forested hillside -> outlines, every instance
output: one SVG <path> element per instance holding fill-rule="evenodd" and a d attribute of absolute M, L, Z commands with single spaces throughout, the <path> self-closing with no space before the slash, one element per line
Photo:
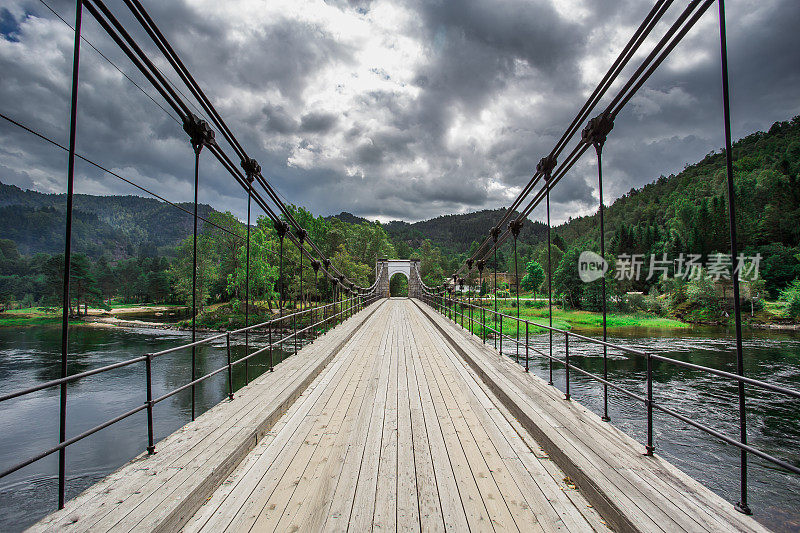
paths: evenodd
<path fill-rule="evenodd" d="M 97 196 L 76 194 L 74 198 L 73 245 L 75 250 L 95 258 L 105 255 L 112 259 L 124 259 L 138 254 L 141 247 L 153 247 L 166 253 L 192 232 L 192 216 L 158 200 L 136 196 Z M 0 238 L 13 240 L 22 254 L 46 253 L 51 254 L 63 251 L 65 194 L 47 194 L 0 183 Z M 198 210 L 200 216 L 207 217 L 213 210 L 211 206 L 200 204 Z M 180 205 L 191 212 L 194 206 L 188 202 Z"/>
<path fill-rule="evenodd" d="M 697 164 L 688 166 L 677 175 L 663 176 L 640 189 L 633 189 L 606 209 L 607 249 L 613 254 L 668 254 L 671 258 L 680 254 L 701 254 L 704 258 L 715 252 L 730 252 L 727 198 L 727 187 L 724 153 L 712 152 Z M 763 258 L 761 268 L 768 289 L 774 294 L 800 275 L 798 259 L 800 240 L 800 116 L 789 121 L 776 123 L 766 132 L 754 133 L 736 142 L 733 147 L 738 242 L 740 250 L 749 257 L 759 253 Z M 556 230 L 568 245 L 599 241 L 598 218 L 597 214 L 574 219 Z M 650 284 L 639 284 L 635 289 L 646 290 Z"/>
<path fill-rule="evenodd" d="M 506 209 L 495 210 L 484 210 L 467 214 L 447 215 L 424 221 L 413 223 L 398 221 L 391 221 L 385 225 L 386 231 L 393 239 L 404 241 L 413 247 L 418 245 L 425 239 L 429 239 L 435 244 L 450 252 L 461 253 L 469 251 L 474 240 L 480 242 L 487 237 L 492 226 L 498 221 Z M 528 221 L 523 227 L 519 240 L 524 243 L 534 244 L 546 239 L 546 225 L 539 222 Z"/>

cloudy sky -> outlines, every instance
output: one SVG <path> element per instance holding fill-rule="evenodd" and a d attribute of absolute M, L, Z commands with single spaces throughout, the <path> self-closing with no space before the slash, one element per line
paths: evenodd
<path fill-rule="evenodd" d="M 444 214 L 507 206 L 533 173 L 537 160 L 546 155 L 653 3 L 647 0 L 242 0 L 144 0 L 144 4 L 266 176 L 288 200 L 324 215 L 346 211 L 373 219 L 420 220 Z M 605 151 L 606 198 L 612 199 L 661 175 L 676 172 L 723 144 L 716 7 L 711 9 L 619 117 Z M 179 124 L 86 44 L 81 58 L 78 151 L 176 202 L 192 200 L 192 152 Z M 734 134 L 737 138 L 800 113 L 800 3 L 796 0 L 728 0 L 728 15 Z M 73 32 L 38 0 L 3 0 L 0 15 L 0 111 L 66 145 Z M 47 192 L 64 192 L 66 154 L 0 120 L 0 181 Z M 585 157 L 553 192 L 553 214 L 557 221 L 596 210 L 597 198 L 593 157 Z M 204 153 L 200 200 L 243 217 L 247 200 L 239 186 Z M 84 36 L 171 112 L 87 12 L 84 18 Z M 77 192 L 96 194 L 138 194 L 132 187 L 82 164 L 78 166 Z M 165 73 L 176 79 L 119 0 L 106 0 Z M 71 24 L 74 19 L 74 0 L 44 0 Z M 678 15 L 674 6 L 664 19 L 670 22 Z"/>

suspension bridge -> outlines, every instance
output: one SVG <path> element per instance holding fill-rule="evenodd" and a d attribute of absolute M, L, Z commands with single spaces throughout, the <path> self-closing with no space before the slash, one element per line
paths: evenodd
<path fill-rule="evenodd" d="M 745 386 L 799 400 L 800 392 L 744 376 L 737 277 L 733 278 L 738 372 L 726 372 L 607 341 L 605 279 L 603 278 L 603 332 L 596 339 L 552 326 L 552 287 L 548 287 L 549 322 L 534 322 L 517 316 L 500 313 L 496 298 L 476 295 L 470 287 L 492 275 L 486 263 L 509 238 L 515 251 L 522 224 L 537 206 L 545 204 L 550 242 L 550 191 L 591 147 L 595 149 L 598 171 L 600 255 L 604 256 L 602 152 L 617 115 L 711 6 L 718 3 L 732 259 L 738 257 L 731 148 L 724 5 L 722 0 L 690 0 L 647 52 L 643 47 L 673 2 L 658 0 L 654 5 L 549 154 L 541 159 L 531 179 L 472 256 L 446 281 L 431 287 L 423 281 L 419 260 L 377 259 L 372 283 L 360 286 L 323 254 L 268 181 L 139 0 L 122 2 L 185 88 L 173 85 L 103 0 L 77 0 L 69 144 L 65 147 L 4 113 L 1 118 L 68 152 L 61 377 L 0 396 L 0 403 L 52 388 L 60 389 L 59 443 L 0 472 L 0 479 L 54 454 L 58 456 L 58 509 L 31 527 L 31 531 L 252 531 L 317 530 L 720 531 L 763 531 L 748 505 L 748 458 L 755 456 L 791 473 L 800 474 L 796 461 L 772 455 L 747 443 Z M 76 157 L 151 193 L 146 189 L 76 152 L 81 25 L 85 11 L 101 26 L 177 117 L 191 145 L 194 164 L 194 282 L 197 274 L 197 197 L 202 154 L 210 154 L 247 196 L 246 244 L 249 292 L 251 205 L 253 201 L 271 220 L 279 239 L 279 308 L 274 319 L 232 330 L 197 338 L 192 286 L 192 342 L 72 375 L 67 374 L 72 206 Z M 740 450 L 738 500 L 732 504 L 660 458 L 653 412 L 675 418 Z M 143 411 L 147 444 L 141 455 L 71 500 L 66 500 L 68 447 Z M 664 405 L 653 392 L 656 364 L 698 370 L 738 387 L 739 437 L 730 436 L 695 419 L 692 405 Z M 142 404 L 80 433 L 69 432 L 68 385 L 98 374 L 134 365 L 142 370 Z M 152 387 L 154 360 L 179 350 L 192 353 L 191 373 L 181 385 L 157 396 Z M 161 401 L 191 390 L 192 421 L 158 442 L 153 427 Z M 609 414 L 609 388 L 640 409 L 646 436 L 641 443 L 614 426 Z M 607 362 L 610 354 L 645 360 L 647 373 L 641 389 L 629 390 L 608 379 Z M 216 375 L 227 376 L 227 398 L 204 413 L 195 413 L 195 387 Z M 570 384 L 576 373 L 593 380 L 604 392 L 599 416 L 571 399 Z M 300 303 L 286 305 L 284 274 L 284 242 L 300 250 Z M 199 346 L 211 346 L 226 354 L 226 364 L 198 376 L 194 355 Z M 304 270 L 329 281 L 330 301 L 310 301 L 303 291 Z M 581 342 L 603 357 L 603 372 L 597 375 L 582 368 L 573 347 Z M 408 278 L 409 298 L 389 298 L 389 278 L 398 273 Z M 549 381 L 528 372 L 534 358 L 547 360 Z M 269 369 L 258 376 L 249 365 L 257 357 L 267 357 Z M 245 367 L 246 385 L 235 391 L 232 370 Z M 622 69 L 640 55 L 640 63 L 626 80 Z M 245 345 L 244 356 L 232 358 L 231 344 Z M 548 338 L 546 350 L 532 341 L 532 336 Z M 564 376 L 564 388 L 554 386 L 554 372 Z M 289 351 L 291 356 L 275 361 L 276 350 Z"/>

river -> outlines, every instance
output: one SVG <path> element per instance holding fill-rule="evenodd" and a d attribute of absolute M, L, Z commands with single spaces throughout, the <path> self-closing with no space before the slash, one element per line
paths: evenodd
<path fill-rule="evenodd" d="M 730 501 L 738 500 L 738 450 L 657 411 L 654 416 L 656 452 Z M 654 369 L 654 398 L 658 401 L 734 437 L 738 436 L 736 386 L 731 381 L 657 362 Z M 146 421 L 144 411 L 69 447 L 67 454 L 67 498 L 74 496 L 146 449 Z M 143 363 L 87 378 L 68 387 L 68 436 L 74 435 L 142 403 L 144 396 Z M 0 470 L 58 442 L 58 388 L 0 403 Z M 60 377 L 60 329 L 56 327 L 0 327 L 0 394 Z M 78 327 L 70 328 L 70 374 L 189 342 L 190 333 L 165 330 Z M 735 371 L 734 341 L 729 331 L 718 329 L 673 330 L 615 330 L 610 340 L 675 358 L 730 371 Z M 57 498 L 57 456 L 53 455 L 0 480 L 0 531 L 18 531 L 55 509 Z M 797 465 L 800 461 L 800 402 L 748 388 L 748 419 L 750 443 Z M 778 531 L 800 531 L 800 478 L 751 457 L 749 501 L 757 520 Z M 747 334 L 744 344 L 747 375 L 800 390 L 800 334 L 791 332 L 755 331 Z M 191 354 L 185 350 L 153 361 L 154 393 L 155 397 L 189 381 Z M 642 443 L 646 432 L 644 406 L 612 391 L 610 395 L 611 422 Z M 158 404 L 154 411 L 156 440 L 160 440 L 190 420 L 190 395 L 188 390 Z M 644 391 L 645 361 L 611 354 L 608 367 L 611 381 L 640 393 Z M 602 386 L 573 372 L 571 380 L 572 398 L 599 413 L 602 408 Z M 227 392 L 227 378 L 224 372 L 197 386 L 198 414 L 222 400 Z M 593 372 L 602 372 L 602 353 L 596 346 L 570 341 L 571 360 Z M 198 376 L 225 363 L 224 341 L 198 350 Z M 532 359 L 531 370 L 547 380 L 547 362 L 542 359 Z M 547 350 L 547 335 L 538 335 L 531 342 L 541 350 Z M 563 390 L 565 372 L 556 366 L 554 384 Z M 243 368 L 237 368 L 233 377 L 236 388 L 244 384 Z M 266 369 L 266 359 L 250 366 L 256 373 Z M 233 344 L 235 358 L 243 354 L 243 346 Z M 554 354 L 561 356 L 564 345 L 556 343 Z M 514 354 L 513 346 L 507 343 L 504 352 Z"/>

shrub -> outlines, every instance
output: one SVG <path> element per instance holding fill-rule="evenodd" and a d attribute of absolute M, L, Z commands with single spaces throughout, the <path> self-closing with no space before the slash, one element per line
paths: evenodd
<path fill-rule="evenodd" d="M 649 312 L 662 316 L 666 316 L 669 312 L 670 303 L 668 300 L 668 295 L 660 295 L 657 288 L 653 286 L 646 297 L 644 298 L 645 302 L 645 309 Z"/>
<path fill-rule="evenodd" d="M 646 310 L 647 308 L 646 300 L 644 295 L 640 293 L 630 293 L 626 294 L 623 300 L 623 309 L 630 312 L 634 312 Z"/>
<path fill-rule="evenodd" d="M 780 300 L 786 302 L 787 304 L 786 312 L 789 317 L 794 318 L 800 317 L 800 279 L 796 279 L 783 290 L 780 294 Z"/>
<path fill-rule="evenodd" d="M 543 308 L 547 306 L 547 301 L 531 300 L 523 300 L 520 305 L 525 308 L 534 308 L 539 309 Z M 554 299 L 554 305 L 556 302 Z"/>
<path fill-rule="evenodd" d="M 698 279 L 694 279 L 689 282 L 686 287 L 686 295 L 689 302 L 709 311 L 717 311 L 720 307 L 720 301 L 716 294 L 713 281 L 704 276 L 702 276 Z"/>

